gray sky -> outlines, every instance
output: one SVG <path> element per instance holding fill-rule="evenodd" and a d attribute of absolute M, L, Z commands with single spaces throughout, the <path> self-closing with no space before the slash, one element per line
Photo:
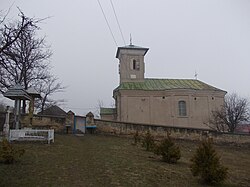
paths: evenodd
<path fill-rule="evenodd" d="M 198 79 L 228 92 L 236 92 L 242 96 L 250 98 L 250 0 L 143 0 L 112 0 L 127 44 L 129 44 L 129 36 L 131 32 L 134 45 L 150 48 L 145 58 L 146 68 L 146 77 L 153 78 L 194 78 L 195 70 L 198 74 Z M 16 6 L 20 7 L 27 16 L 39 18 L 51 17 L 40 25 L 41 29 L 40 35 L 47 35 L 47 43 L 52 45 L 53 55 L 51 61 L 54 72 L 67 88 L 64 93 L 57 94 L 55 98 L 62 98 L 68 101 L 62 106 L 66 111 L 71 110 L 84 116 L 89 110 L 95 112 L 99 100 L 103 102 L 106 107 L 110 107 L 113 102 L 112 91 L 119 85 L 118 66 L 118 61 L 115 57 L 117 48 L 109 31 L 97 0 L 17 0 L 13 1 L 7 0 L 1 0 L 0 5 L 1 9 L 6 10 L 14 3 L 8 18 L 17 18 Z M 110 0 L 100 0 L 118 45 L 123 46 L 124 44 L 115 19 Z"/>

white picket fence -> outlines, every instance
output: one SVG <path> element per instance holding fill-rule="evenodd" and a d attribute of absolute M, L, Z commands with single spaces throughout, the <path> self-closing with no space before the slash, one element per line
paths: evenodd
<path fill-rule="evenodd" d="M 54 129 L 47 130 L 29 129 L 23 129 L 15 130 L 11 129 L 9 133 L 9 141 L 47 141 L 49 145 L 51 141 L 54 142 Z"/>

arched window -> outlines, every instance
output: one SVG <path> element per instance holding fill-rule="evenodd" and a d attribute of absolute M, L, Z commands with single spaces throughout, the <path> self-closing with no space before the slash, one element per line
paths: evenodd
<path fill-rule="evenodd" d="M 187 116 L 186 106 L 186 102 L 182 100 L 183 101 L 179 101 L 178 104 L 179 112 L 179 116 Z"/>
<path fill-rule="evenodd" d="M 136 68 L 136 61 L 137 60 L 133 59 L 133 70 L 137 69 Z"/>
<path fill-rule="evenodd" d="M 134 59 L 132 59 L 131 62 L 130 66 L 132 70 L 140 70 L 140 62 L 138 60 Z"/>

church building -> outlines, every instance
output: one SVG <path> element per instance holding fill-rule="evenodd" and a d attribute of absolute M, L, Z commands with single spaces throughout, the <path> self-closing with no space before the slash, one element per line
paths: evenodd
<path fill-rule="evenodd" d="M 220 108 L 224 101 L 224 98 L 226 91 L 221 90 L 196 79 L 170 79 L 144 78 L 145 68 L 144 58 L 149 49 L 148 48 L 140 47 L 131 44 L 123 47 L 118 47 L 116 56 L 119 60 L 120 85 L 113 90 L 113 97 L 115 100 L 115 108 L 101 108 L 100 112 L 101 116 L 101 119 L 136 123 L 160 125 L 193 128 L 208 128 L 204 123 L 208 121 L 211 115 L 213 110 Z"/>

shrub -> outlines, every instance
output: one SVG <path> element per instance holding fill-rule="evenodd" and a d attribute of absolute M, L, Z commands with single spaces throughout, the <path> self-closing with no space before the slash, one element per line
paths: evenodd
<path fill-rule="evenodd" d="M 176 145 L 170 137 L 169 135 L 168 137 L 162 140 L 159 145 L 156 146 L 155 149 L 154 153 L 158 155 L 161 155 L 164 162 L 171 163 L 177 163 L 177 161 L 181 158 L 181 154 L 179 146 Z"/>
<path fill-rule="evenodd" d="M 146 148 L 146 151 L 152 151 L 154 148 L 155 143 L 154 142 L 154 138 L 151 134 L 150 131 L 146 131 L 148 132 L 143 136 L 142 142 L 142 146 Z"/>
<path fill-rule="evenodd" d="M 14 146 L 10 144 L 7 139 L 3 139 L 0 146 L 0 161 L 1 161 L 6 164 L 12 164 L 16 161 L 24 154 L 25 150 L 22 149 L 18 150 L 13 147 Z"/>
<path fill-rule="evenodd" d="M 140 143 L 141 138 L 137 130 L 136 133 L 134 135 L 134 143 L 136 146 L 139 141 Z"/>
<path fill-rule="evenodd" d="M 193 176 L 199 176 L 201 181 L 202 182 L 208 184 L 218 184 L 225 180 L 227 176 L 228 172 L 226 167 L 222 166 L 220 162 L 220 158 L 213 147 L 212 143 L 212 139 L 206 139 L 201 142 L 201 143 L 197 149 L 191 160 L 192 163 L 190 167 L 192 172 Z"/>

